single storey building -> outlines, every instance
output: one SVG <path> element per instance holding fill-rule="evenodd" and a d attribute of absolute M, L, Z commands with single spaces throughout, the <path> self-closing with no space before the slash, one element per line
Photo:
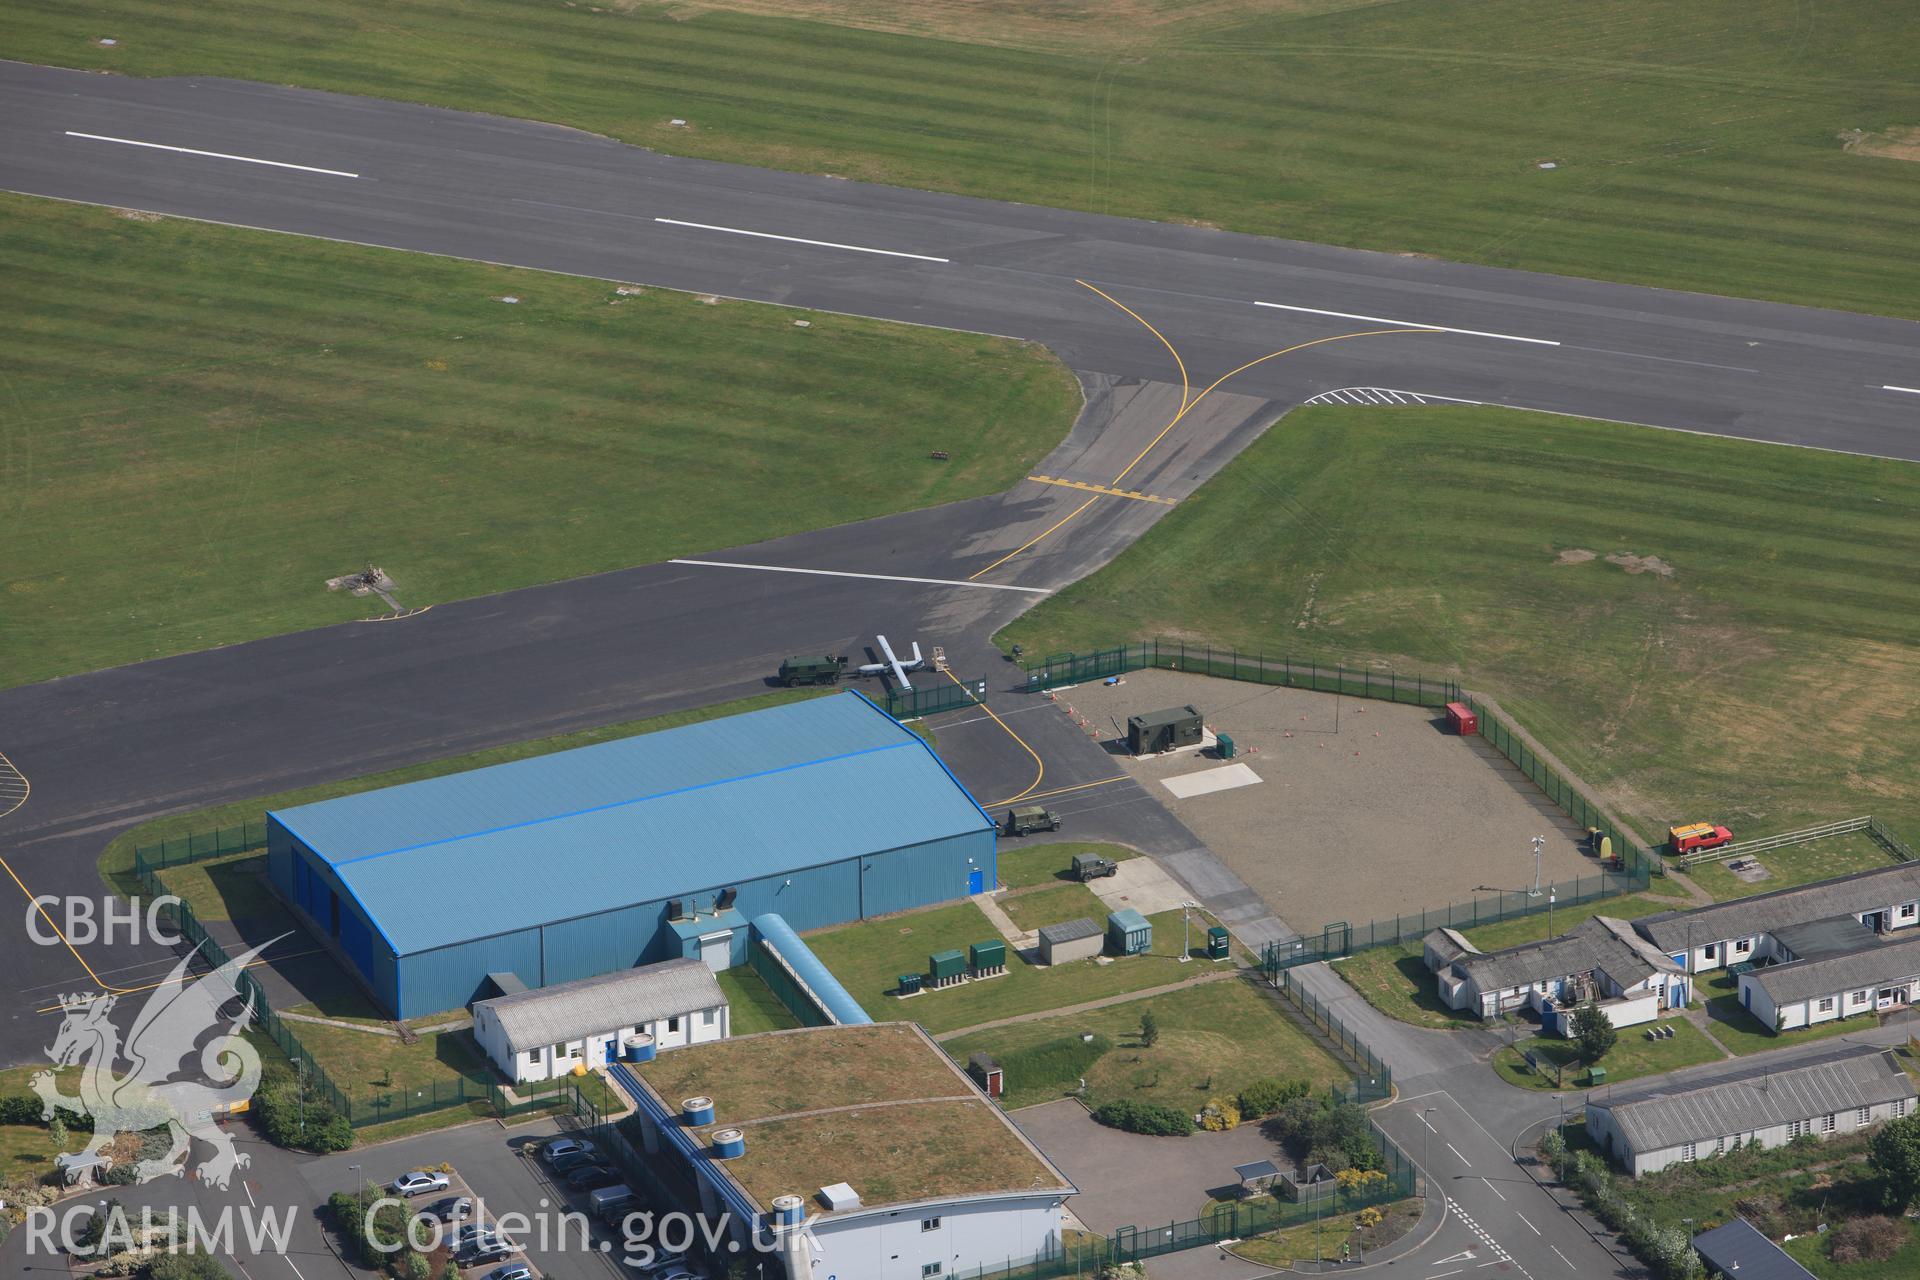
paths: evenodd
<path fill-rule="evenodd" d="M 1041 960 L 1044 964 L 1053 965 L 1099 956 L 1103 953 L 1106 935 L 1104 930 L 1090 918 L 1083 917 L 1072 920 L 1043 926 L 1038 930 L 1038 947 Z"/>
<path fill-rule="evenodd" d="M 1889 1050 L 1873 1045 L 1847 1045 L 1786 1066 L 1751 1065 L 1683 1081 L 1671 1081 L 1586 1101 L 1587 1136 L 1635 1177 L 1725 1152 L 1736 1146 L 1778 1147 L 1803 1136 L 1827 1138 L 1908 1114 L 1915 1102 L 1915 1087 Z"/>
<path fill-rule="evenodd" d="M 1436 966 L 1439 994 L 1447 1006 L 1489 1018 L 1528 1008 L 1538 1013 L 1547 1032 L 1567 1035 L 1572 1008 L 1595 1001 L 1617 1027 L 1652 1021 L 1664 1007 L 1685 1005 L 1685 982 L 1678 965 L 1644 940 L 1624 921 L 1596 915 L 1557 937 L 1481 954 L 1451 929 L 1429 934 L 1423 947 L 1429 964 Z"/>
<path fill-rule="evenodd" d="M 1769 961 L 1739 971 L 1738 986 L 1741 1003 L 1765 1025 L 1784 1032 L 1859 1014 L 1874 1014 L 1906 1007 L 1920 994 L 1920 931 L 1905 937 L 1877 934 L 1850 915 L 1781 929 L 1772 935 Z"/>
<path fill-rule="evenodd" d="M 1634 923 L 1639 933 L 1690 973 L 1708 972 L 1743 962 L 1756 962 L 1768 956 L 1769 938 L 1784 928 L 1843 915 L 1850 916 L 1875 933 L 1889 934 L 1920 924 L 1920 862 L 1908 862 L 1689 910 L 1677 910 L 1644 917 Z"/>
<path fill-rule="evenodd" d="M 506 975 L 495 978 L 496 986 L 521 988 L 473 1003 L 474 1038 L 504 1076 L 516 1083 L 538 1082 L 567 1074 L 577 1065 L 596 1068 L 619 1058 L 628 1035 L 648 1035 L 656 1051 L 727 1038 L 730 1030 L 730 1007 L 710 968 L 698 958 L 679 958 L 538 989 L 528 989 Z"/>
<path fill-rule="evenodd" d="M 1743 1218 L 1736 1219 L 1694 1236 L 1692 1244 L 1709 1276 L 1727 1280 L 1816 1280 L 1813 1274 Z"/>

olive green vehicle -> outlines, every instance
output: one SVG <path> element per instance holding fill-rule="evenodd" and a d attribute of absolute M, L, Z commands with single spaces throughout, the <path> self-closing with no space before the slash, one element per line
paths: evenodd
<path fill-rule="evenodd" d="M 1042 806 L 1022 806 L 1008 811 L 1005 827 L 1006 834 L 1010 836 L 1023 836 L 1040 831 L 1058 831 L 1061 825 L 1060 818 Z"/>
<path fill-rule="evenodd" d="M 848 661 L 845 656 L 793 656 L 782 662 L 777 679 L 789 689 L 803 684 L 820 685 L 832 685 L 838 680 Z"/>

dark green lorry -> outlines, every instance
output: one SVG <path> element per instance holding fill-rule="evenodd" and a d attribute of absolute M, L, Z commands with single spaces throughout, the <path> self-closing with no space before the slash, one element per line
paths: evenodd
<path fill-rule="evenodd" d="M 847 664 L 848 659 L 844 656 L 793 656 L 782 662 L 777 679 L 787 687 L 795 687 L 803 684 L 820 685 L 830 685 L 836 682 Z"/>

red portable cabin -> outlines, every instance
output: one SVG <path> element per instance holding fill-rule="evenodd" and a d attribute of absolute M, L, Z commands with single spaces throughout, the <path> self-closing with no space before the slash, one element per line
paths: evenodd
<path fill-rule="evenodd" d="M 1458 735 L 1474 735 L 1478 733 L 1477 718 L 1472 709 L 1464 703 L 1450 702 L 1445 707 L 1449 728 Z"/>

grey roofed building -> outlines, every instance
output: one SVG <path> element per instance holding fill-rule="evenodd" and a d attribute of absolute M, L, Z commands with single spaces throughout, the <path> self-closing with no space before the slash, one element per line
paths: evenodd
<path fill-rule="evenodd" d="M 641 1025 L 724 1005 L 727 1001 L 711 970 L 698 958 L 680 958 L 475 1002 L 476 1019 L 483 1008 L 491 1010 L 514 1053 L 579 1040 L 612 1027 Z"/>
<path fill-rule="evenodd" d="M 1064 922 L 1042 926 L 1038 931 L 1038 936 L 1052 945 L 1105 934 L 1103 928 L 1090 918 L 1082 917 Z"/>
<path fill-rule="evenodd" d="M 1885 941 L 1863 929 L 1867 939 L 1855 949 L 1756 968 L 1746 979 L 1761 988 L 1776 1007 L 1847 991 L 1905 981 L 1920 974 L 1920 936 Z"/>
<path fill-rule="evenodd" d="M 1670 953 L 1720 940 L 1753 937 L 1796 924 L 1843 914 L 1854 914 L 1920 898 L 1920 862 L 1908 862 L 1690 910 L 1675 910 L 1641 918 L 1635 924 L 1640 934 Z"/>
<path fill-rule="evenodd" d="M 1785 1125 L 1833 1112 L 1882 1105 L 1916 1097 L 1913 1083 L 1885 1048 L 1869 1045 L 1848 1045 L 1779 1069 L 1759 1064 L 1683 1082 L 1664 1083 L 1602 1099 L 1588 1098 L 1587 1111 L 1606 1113 L 1624 1142 L 1635 1151 L 1647 1152 Z"/>
<path fill-rule="evenodd" d="M 1736 1280 L 1814 1280 L 1814 1275 L 1743 1218 L 1736 1219 L 1695 1236 L 1692 1243 L 1710 1273 Z"/>
<path fill-rule="evenodd" d="M 1467 955 L 1480 954 L 1479 948 L 1475 947 L 1463 934 L 1453 928 L 1441 927 L 1433 930 L 1422 939 L 1423 952 L 1430 967 L 1437 969 L 1445 968 L 1461 957 Z"/>
<path fill-rule="evenodd" d="M 1482 993 L 1518 988 L 1559 977 L 1601 970 L 1619 987 L 1630 988 L 1658 972 L 1678 971 L 1669 959 L 1646 944 L 1624 921 L 1595 915 L 1561 936 L 1485 953 L 1465 955 L 1452 962 L 1454 971 L 1466 977 Z"/>

